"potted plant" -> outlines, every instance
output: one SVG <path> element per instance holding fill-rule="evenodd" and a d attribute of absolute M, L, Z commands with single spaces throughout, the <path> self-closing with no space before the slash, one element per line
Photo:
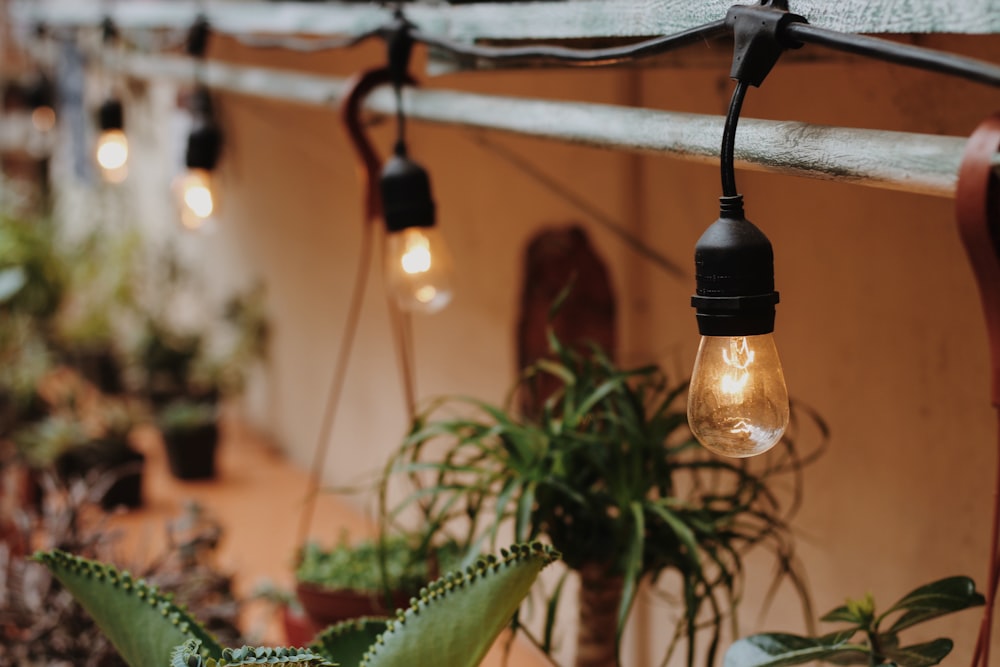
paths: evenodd
<path fill-rule="evenodd" d="M 131 667 L 167 664 L 192 666 L 265 664 L 310 667 L 356 666 L 387 667 L 398 665 L 446 665 L 450 667 L 476 667 L 515 613 L 540 571 L 560 556 L 550 546 L 534 543 L 514 545 L 497 556 L 482 558 L 463 571 L 452 572 L 425 585 L 405 609 L 398 609 L 393 619 L 353 621 L 326 629 L 308 648 L 254 647 L 224 648 L 191 614 L 147 583 L 109 565 L 54 550 L 35 555 L 92 616 Z"/>
<path fill-rule="evenodd" d="M 403 535 L 396 535 L 380 539 L 363 541 L 352 545 L 343 534 L 333 548 L 325 549 L 310 541 L 300 551 L 296 572 L 296 596 L 316 629 L 345 620 L 364 617 L 384 617 L 397 608 L 406 606 L 408 600 L 418 592 L 422 584 L 436 575 L 441 567 L 457 563 L 457 546 L 452 543 L 439 548 L 421 548 L 419 541 Z"/>
<path fill-rule="evenodd" d="M 782 667 L 821 660 L 839 664 L 857 664 L 870 666 L 927 667 L 939 664 L 953 649 L 953 640 L 945 638 L 903 646 L 899 637 L 900 632 L 925 621 L 984 604 L 984 597 L 976 591 L 974 582 L 966 576 L 955 576 L 939 580 L 913 590 L 880 614 L 876 613 L 876 606 L 870 594 L 860 599 L 848 599 L 847 603 L 832 610 L 822 617 L 820 621 L 846 623 L 846 626 L 817 637 L 805 637 L 783 633 L 763 633 L 737 640 L 726 651 L 724 667 Z M 862 641 L 851 641 L 860 634 Z"/>
<path fill-rule="evenodd" d="M 133 508 L 141 506 L 144 455 L 132 447 L 127 437 L 132 423 L 124 409 L 108 407 L 105 413 L 105 422 L 89 430 L 76 416 L 56 413 L 20 430 L 13 436 L 21 458 L 33 470 L 52 469 L 65 481 L 83 477 L 95 484 L 100 477 L 109 476 L 113 478 L 100 499 L 101 504 L 106 510 L 122 505 Z"/>
<path fill-rule="evenodd" d="M 169 469 L 174 476 L 183 480 L 201 480 L 214 478 L 216 474 L 216 455 L 220 433 L 218 422 L 218 409 L 215 401 L 199 401 L 184 399 L 179 399 L 170 403 L 160 410 L 157 416 L 157 424 L 161 432 L 167 454 Z"/>
<path fill-rule="evenodd" d="M 516 540 L 549 539 L 580 579 L 577 666 L 615 664 L 618 643 L 640 583 L 660 584 L 669 570 L 679 574 L 684 605 L 669 653 L 678 640 L 686 637 L 689 665 L 698 648 L 697 629 L 708 628 L 707 664 L 712 664 L 718 648 L 723 620 L 739 598 L 745 550 L 760 544 L 774 554 L 780 577 L 785 575 L 805 601 L 787 521 L 797 502 L 798 470 L 805 462 L 790 439 L 761 461 L 722 460 L 708 455 L 689 434 L 682 399 L 687 383 L 670 384 L 656 366 L 620 370 L 597 347 L 586 354 L 569 349 L 550 335 L 553 356 L 526 367 L 505 408 L 468 398 L 444 398 L 416 416 L 410 433 L 386 467 L 382 482 L 382 519 L 391 525 L 402 512 L 417 509 L 430 532 L 451 532 L 466 550 L 494 542 L 502 526 L 512 530 Z M 557 388 L 534 419 L 512 413 L 518 389 L 538 376 L 554 378 Z M 551 649 L 554 612 L 547 615 L 544 634 L 536 640 L 546 652 Z M 417 488 L 397 496 L 405 499 L 391 507 L 384 500 L 400 486 Z M 785 506 L 776 481 L 795 489 Z M 549 601 L 555 611 L 561 585 Z"/>

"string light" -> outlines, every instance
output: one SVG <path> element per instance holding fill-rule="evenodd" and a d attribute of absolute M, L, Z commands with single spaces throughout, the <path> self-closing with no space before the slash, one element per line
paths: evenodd
<path fill-rule="evenodd" d="M 218 214 L 218 190 L 216 186 L 214 172 L 222 148 L 222 133 L 214 118 L 210 94 L 207 89 L 200 87 L 191 92 L 188 104 L 192 115 L 192 128 L 189 134 L 185 154 L 185 170 L 174 179 L 172 188 L 182 227 L 190 231 L 208 231 Z"/>
<path fill-rule="evenodd" d="M 803 17 L 789 13 L 786 0 L 765 0 L 759 7 L 741 6 L 730 9 L 725 23 L 735 32 L 732 77 L 737 81 L 724 127 L 720 159 L 723 196 L 720 200 L 720 216 L 703 234 L 695 246 L 696 294 L 692 297 L 701 338 L 688 393 L 688 421 L 693 434 L 704 447 L 718 454 L 740 458 L 754 456 L 768 451 L 780 441 L 788 424 L 790 412 L 788 394 L 774 336 L 775 306 L 780 298 L 774 287 L 773 249 L 765 234 L 745 218 L 742 198 L 736 187 L 734 161 L 736 127 L 748 85 L 760 86 L 785 48 L 797 48 L 800 44 L 782 38 L 788 25 L 806 21 Z"/>
<path fill-rule="evenodd" d="M 102 177 L 107 182 L 116 184 L 122 182 L 126 179 L 128 172 L 128 163 L 129 150 L 127 138 L 124 131 L 124 113 L 122 104 L 117 98 L 109 98 L 101 106 L 98 111 L 98 122 L 99 132 L 95 147 L 94 156 Z"/>

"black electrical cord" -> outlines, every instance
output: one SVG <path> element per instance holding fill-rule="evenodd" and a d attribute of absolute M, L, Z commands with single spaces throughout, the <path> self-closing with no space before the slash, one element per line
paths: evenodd
<path fill-rule="evenodd" d="M 572 66 L 604 66 L 626 62 L 663 53 L 727 34 L 729 30 L 722 19 L 669 35 L 654 38 L 628 45 L 597 49 L 580 49 L 545 45 L 506 47 L 459 43 L 414 29 L 410 32 L 414 40 L 452 55 L 461 62 L 487 61 L 495 63 L 516 64 L 523 66 L 557 63 Z"/>
<path fill-rule="evenodd" d="M 743 81 L 737 81 L 732 96 L 729 109 L 725 121 L 720 155 L 722 189 L 724 197 L 738 197 L 738 192 L 735 177 L 735 134 L 743 102 L 749 85 Z"/>
<path fill-rule="evenodd" d="M 800 42 L 813 44 L 854 54 L 873 58 L 897 64 L 949 75 L 1000 88 L 1000 66 L 985 61 L 913 45 L 899 43 L 864 35 L 839 32 L 804 23 L 789 23 L 783 28 L 784 36 Z"/>

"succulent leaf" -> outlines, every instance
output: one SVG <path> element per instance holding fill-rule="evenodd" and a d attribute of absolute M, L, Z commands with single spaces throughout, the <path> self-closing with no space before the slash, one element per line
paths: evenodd
<path fill-rule="evenodd" d="M 35 553 L 34 559 L 46 566 L 93 618 L 130 667 L 143 667 L 165 664 L 173 648 L 189 640 L 198 640 L 200 650 L 205 657 L 219 657 L 222 650 L 213 637 L 196 621 L 167 597 L 141 579 L 135 580 L 126 572 L 120 572 L 112 566 L 78 557 L 58 550 Z"/>
<path fill-rule="evenodd" d="M 367 651 L 376 641 L 378 637 L 386 630 L 387 619 L 362 618 L 342 622 L 329 627 L 318 635 L 310 647 L 314 651 L 322 655 L 329 660 L 333 660 L 345 667 L 357 667 Z"/>
<path fill-rule="evenodd" d="M 248 665 L 297 665 L 301 667 L 335 667 L 335 663 L 329 662 L 321 656 L 306 648 L 282 647 L 277 648 L 244 646 L 237 648 L 227 648 L 222 650 L 220 658 L 204 657 L 200 640 L 192 639 L 175 648 L 171 656 L 170 667 L 238 667 Z"/>
<path fill-rule="evenodd" d="M 515 544 L 502 559 L 491 556 L 481 559 L 464 571 L 449 573 L 428 585 L 406 610 L 398 610 L 396 619 L 387 621 L 385 631 L 364 655 L 359 667 L 425 667 L 444 665 L 451 667 L 473 667 L 479 664 L 494 641 L 511 619 L 539 573 L 544 567 L 560 557 L 558 552 L 548 545 L 534 542 L 530 544 Z"/>

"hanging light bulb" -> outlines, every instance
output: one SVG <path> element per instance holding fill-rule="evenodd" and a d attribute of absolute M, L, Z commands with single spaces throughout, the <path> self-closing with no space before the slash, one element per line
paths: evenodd
<path fill-rule="evenodd" d="M 189 135 L 185 156 L 185 170 L 174 179 L 172 188 L 182 227 L 191 231 L 208 231 L 218 212 L 218 191 L 215 185 L 214 170 L 218 160 L 222 141 L 221 132 L 213 117 L 210 97 L 207 90 L 199 87 L 191 96 L 190 107 L 194 118 L 193 127 Z"/>
<path fill-rule="evenodd" d="M 431 196 L 429 178 L 426 170 L 406 156 L 405 146 L 399 141 L 394 154 L 388 161 L 383 169 L 380 181 L 383 213 L 387 230 L 385 265 L 387 287 L 401 309 L 413 312 L 433 313 L 442 309 L 450 302 L 453 294 L 452 260 L 440 232 L 435 226 L 435 206 Z"/>
<path fill-rule="evenodd" d="M 789 421 L 788 395 L 773 335 L 775 312 L 778 294 L 774 289 L 773 252 L 768 238 L 743 216 L 742 196 L 723 197 L 721 217 L 707 229 L 695 247 L 697 292 L 692 298 L 702 336 L 689 388 L 688 419 L 692 432 L 701 444 L 713 452 L 730 457 L 747 457 L 764 453 L 779 442 Z"/>
<path fill-rule="evenodd" d="M 100 131 L 95 148 L 95 159 L 104 180 L 110 183 L 122 183 L 127 177 L 128 143 L 123 127 L 124 114 L 121 102 L 113 98 L 108 98 L 101 106 L 98 112 L 98 123 Z"/>
<path fill-rule="evenodd" d="M 31 109 L 30 120 L 35 130 L 41 133 L 47 133 L 54 128 L 57 120 L 54 105 L 54 87 L 49 78 L 43 74 L 37 74 L 24 87 L 23 92 L 26 106 Z"/>

